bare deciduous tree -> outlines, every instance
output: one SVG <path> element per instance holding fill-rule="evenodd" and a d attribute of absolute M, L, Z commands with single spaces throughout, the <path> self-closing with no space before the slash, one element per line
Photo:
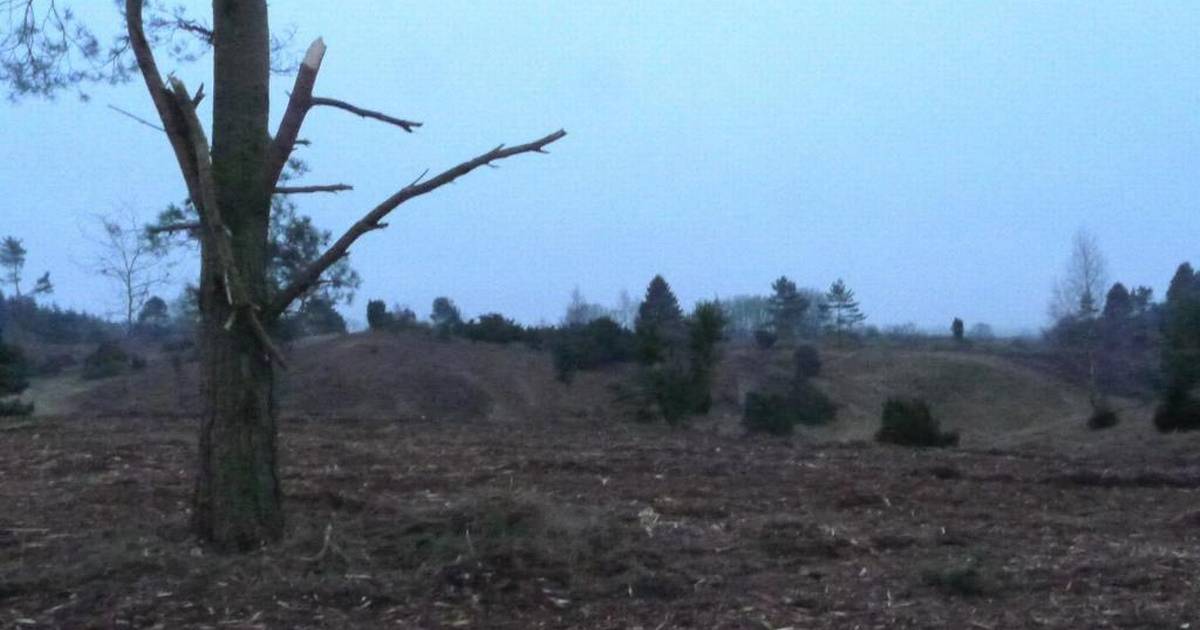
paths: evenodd
<path fill-rule="evenodd" d="M 91 37 L 81 48 L 69 35 L 82 32 L 68 25 L 59 29 L 64 38 L 54 38 L 27 28 L 30 23 L 49 24 L 43 16 L 64 16 L 52 0 L 5 0 L 11 9 L 9 31 L 0 35 L 0 78 L 17 94 L 49 95 L 93 78 L 121 78 L 130 52 L 171 146 L 190 200 L 198 210 L 199 224 L 182 228 L 198 230 L 201 254 L 199 342 L 204 409 L 200 425 L 200 456 L 193 505 L 193 530 L 221 549 L 249 550 L 280 538 L 285 528 L 277 466 L 274 371 L 287 361 L 267 331 L 294 300 L 306 293 L 366 233 L 386 227 L 384 219 L 401 204 L 431 192 L 479 168 L 524 153 L 544 153 L 546 146 L 566 136 L 561 130 L 516 147 L 502 145 L 429 178 L 420 176 L 368 211 L 286 287 L 270 296 L 266 267 L 271 200 L 308 114 L 315 108 L 339 109 L 413 132 L 420 124 L 313 94 L 327 47 L 317 38 L 302 59 L 280 126 L 272 135 L 268 125 L 272 43 L 267 0 L 215 0 L 208 24 L 176 14 L 162 24 L 145 18 L 145 0 L 123 0 L 124 35 L 107 51 Z M 160 27 L 191 35 L 213 51 L 213 118 L 207 132 L 195 110 L 205 95 L 203 88 L 192 93 L 179 78 L 163 76 L 154 53 L 155 33 Z M 73 50 L 91 66 L 80 75 L 70 64 Z"/>
<path fill-rule="evenodd" d="M 1056 320 L 1066 317 L 1094 318 L 1100 311 L 1103 305 L 1099 303 L 1105 294 L 1108 282 L 1107 263 L 1095 235 L 1086 229 L 1080 228 L 1073 237 L 1071 254 L 1066 267 L 1065 275 L 1056 282 L 1050 306 L 1051 317 Z"/>
<path fill-rule="evenodd" d="M 170 277 L 170 261 L 165 247 L 151 239 L 130 211 L 106 215 L 97 215 L 95 219 L 100 228 L 98 235 L 87 235 L 95 243 L 97 251 L 88 267 L 108 279 L 117 287 L 120 313 L 127 335 L 133 332 L 138 314 L 151 296 L 152 289 L 168 284 Z"/>

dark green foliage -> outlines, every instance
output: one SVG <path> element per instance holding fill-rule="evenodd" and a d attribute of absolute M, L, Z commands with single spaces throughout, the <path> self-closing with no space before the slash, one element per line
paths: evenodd
<path fill-rule="evenodd" d="M 56 306 L 41 306 L 29 297 L 19 298 L 4 298 L 4 324 L 21 330 L 23 334 L 47 343 L 64 344 L 97 343 L 111 337 L 123 334 L 121 328 L 94 316 L 70 310 L 63 310 Z"/>
<path fill-rule="evenodd" d="M 791 435 L 797 422 L 793 416 L 788 410 L 787 397 L 781 394 L 762 393 L 753 391 L 746 394 L 743 412 L 743 424 L 749 432 L 756 433 L 760 432 L 775 435 Z"/>
<path fill-rule="evenodd" d="M 170 331 L 170 317 L 168 304 L 161 297 L 153 296 L 145 302 L 138 314 L 133 332 L 138 336 L 156 339 L 167 335 Z"/>
<path fill-rule="evenodd" d="M 367 308 L 367 320 L 370 330 L 381 330 L 392 331 L 401 330 L 417 326 L 416 314 L 410 309 L 397 307 L 396 312 L 389 312 L 383 300 L 369 300 Z"/>
<path fill-rule="evenodd" d="M 368 327 L 372 330 L 384 330 L 391 329 L 395 323 L 394 316 L 388 312 L 386 304 L 381 300 L 369 300 L 367 306 L 367 319 Z"/>
<path fill-rule="evenodd" d="M 1102 430 L 1114 427 L 1119 423 L 1119 416 L 1115 411 L 1107 407 L 1102 406 L 1095 410 L 1089 418 L 1087 425 L 1089 429 L 1096 430 Z"/>
<path fill-rule="evenodd" d="M 640 384 L 649 404 L 639 410 L 639 418 L 646 421 L 652 421 L 661 417 L 669 426 L 676 427 L 683 426 L 691 415 L 702 410 L 708 402 L 705 395 L 709 392 L 701 392 L 691 374 L 675 366 L 664 364 L 658 364 L 644 368 L 639 375 Z"/>
<path fill-rule="evenodd" d="M 777 343 L 778 339 L 777 335 L 773 332 L 764 328 L 763 329 L 759 329 L 754 332 L 754 337 L 756 345 L 762 349 L 770 349 Z"/>
<path fill-rule="evenodd" d="M 836 405 L 816 386 L 806 381 L 800 381 L 792 384 L 789 391 L 783 393 L 767 391 L 750 392 L 746 395 L 743 411 L 743 424 L 750 433 L 762 432 L 774 435 L 790 435 L 797 425 L 816 426 L 827 424 L 836 417 Z"/>
<path fill-rule="evenodd" d="M 94 380 L 112 377 L 122 373 L 131 366 L 131 357 L 118 343 L 107 341 L 100 344 L 96 350 L 84 359 L 81 376 L 86 380 Z"/>
<path fill-rule="evenodd" d="M 490 313 L 481 316 L 464 324 L 462 330 L 462 335 L 471 341 L 505 344 L 522 341 L 526 338 L 524 328 L 513 320 L 506 318 L 501 313 Z"/>
<path fill-rule="evenodd" d="M 825 296 L 824 313 L 826 318 L 828 330 L 835 334 L 838 343 L 840 346 L 845 335 L 853 330 L 867 318 L 861 311 L 859 304 L 855 299 L 854 291 L 848 288 L 842 279 L 838 279 L 831 286 Z"/>
<path fill-rule="evenodd" d="M 35 409 L 34 403 L 23 403 L 19 400 L 0 400 L 0 418 L 7 417 L 27 416 L 32 414 Z"/>
<path fill-rule="evenodd" d="M 601 317 L 585 324 L 569 326 L 557 330 L 552 333 L 550 344 L 558 379 L 564 382 L 569 382 L 577 371 L 598 369 L 604 366 L 628 361 L 632 359 L 634 351 L 634 334 L 607 317 Z"/>
<path fill-rule="evenodd" d="M 944 569 L 929 569 L 924 572 L 923 579 L 926 585 L 934 587 L 946 594 L 965 597 L 973 597 L 985 594 L 986 590 L 985 583 L 979 570 L 972 562 L 962 566 L 957 566 Z"/>
<path fill-rule="evenodd" d="M 792 343 L 799 335 L 806 311 L 810 305 L 808 299 L 799 293 L 796 285 L 785 276 L 781 276 L 771 285 L 774 292 L 769 301 L 769 309 L 773 329 L 779 340 L 785 343 Z"/>
<path fill-rule="evenodd" d="M 1200 430 L 1200 402 L 1188 393 L 1183 391 L 1175 390 L 1167 393 L 1164 400 L 1157 408 L 1153 419 L 1156 428 L 1161 432 L 1168 432 Z"/>
<path fill-rule="evenodd" d="M 30 374 L 30 366 L 24 355 L 19 348 L 2 343 L 2 328 L 0 328 L 0 398 L 20 393 L 28 387 L 28 378 Z"/>
<path fill-rule="evenodd" d="M 1168 396 L 1178 397 L 1180 392 L 1188 392 L 1200 383 L 1200 274 L 1196 274 L 1188 263 L 1183 263 L 1178 269 L 1170 284 L 1164 309 L 1162 325 L 1163 332 L 1162 371 L 1168 390 Z"/>
<path fill-rule="evenodd" d="M 689 338 L 689 357 L 693 406 L 692 412 L 706 413 L 710 410 L 712 401 L 711 392 L 715 368 L 719 358 L 718 345 L 724 338 L 724 331 L 727 324 L 727 317 L 718 302 L 701 302 L 696 307 L 687 322 Z"/>
<path fill-rule="evenodd" d="M 961 319 L 956 317 L 953 320 L 951 327 L 952 336 L 956 341 L 960 342 L 964 341 L 965 329 L 964 323 Z"/>
<path fill-rule="evenodd" d="M 906 446 L 923 447 L 943 447 L 957 445 L 959 437 L 956 432 L 944 432 L 940 430 L 940 423 L 933 418 L 927 402 L 919 398 L 897 398 L 890 398 L 884 403 L 880 429 L 875 435 L 876 441 Z"/>
<path fill-rule="evenodd" d="M 796 425 L 816 426 L 826 424 L 836 418 L 837 405 L 808 380 L 819 375 L 821 368 L 819 352 L 812 345 L 800 345 L 793 352 L 793 372 L 786 378 L 776 378 L 761 390 L 748 393 L 743 406 L 743 424 L 749 432 L 764 432 L 776 435 L 791 434 Z"/>
<path fill-rule="evenodd" d="M 821 370 L 822 364 L 819 353 L 816 347 L 805 344 L 797 347 L 793 354 L 793 362 L 795 370 L 795 380 L 802 381 L 819 376 Z"/>
<path fill-rule="evenodd" d="M 656 275 L 648 286 L 645 298 L 639 307 L 635 327 L 638 343 L 638 358 L 641 363 L 649 365 L 665 360 L 672 349 L 679 345 L 684 335 L 683 315 L 676 297 L 670 287 L 661 275 Z"/>
<path fill-rule="evenodd" d="M 453 301 L 446 297 L 438 297 L 433 301 L 430 320 L 439 339 L 447 339 L 460 332 L 463 323 L 460 311 Z"/>

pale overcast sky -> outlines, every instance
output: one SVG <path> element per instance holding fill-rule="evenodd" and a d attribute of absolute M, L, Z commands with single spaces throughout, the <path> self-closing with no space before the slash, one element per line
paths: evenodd
<path fill-rule="evenodd" d="M 802 285 L 823 288 L 840 276 L 856 291 L 872 323 L 946 327 L 953 316 L 1010 330 L 1041 327 L 1053 279 L 1062 272 L 1074 230 L 1086 225 L 1101 241 L 1114 279 L 1164 289 L 1177 263 L 1200 254 L 1200 2 L 1131 2 L 444 2 L 276 0 L 271 7 L 275 30 L 294 27 L 297 56 L 318 35 L 330 46 L 316 92 L 426 123 L 415 135 L 332 110 L 314 110 L 305 131 L 311 183 L 351 182 L 350 194 L 301 198 L 301 209 L 335 234 L 428 167 L 436 172 L 499 144 L 524 142 L 563 127 L 571 134 L 546 155 L 519 156 L 397 209 L 387 230 L 366 235 L 351 252 L 365 283 L 347 315 L 362 321 L 367 297 L 406 304 L 425 315 L 434 296 L 449 295 L 471 316 L 496 310 L 530 323 L 557 320 L 575 284 L 593 301 L 612 303 L 623 288 L 639 296 L 653 274 L 662 272 L 684 301 L 768 290 L 773 278 L 786 273 Z M 92 214 L 130 206 L 146 220 L 185 192 L 163 136 L 111 111 L 107 103 L 153 118 L 153 109 L 139 81 L 119 88 L 93 87 L 91 101 L 0 103 L 0 233 L 25 239 L 30 277 L 51 270 L 60 305 L 97 311 L 109 309 L 111 290 L 81 266 L 90 246 L 79 231 Z M 110 0 L 75 0 L 74 6 L 99 26 L 119 23 Z M 211 59 L 174 69 L 193 86 L 207 79 Z M 277 121 L 292 79 L 279 76 L 272 89 Z M 211 4 L 192 0 L 199 15 Z"/>

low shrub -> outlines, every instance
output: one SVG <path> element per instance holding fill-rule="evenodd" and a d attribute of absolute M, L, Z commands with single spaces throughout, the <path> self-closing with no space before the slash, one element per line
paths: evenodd
<path fill-rule="evenodd" d="M 507 344 L 524 340 L 525 336 L 525 329 L 513 320 L 506 318 L 501 313 L 489 313 L 472 320 L 463 325 L 462 332 L 463 336 L 473 341 L 502 344 Z"/>
<path fill-rule="evenodd" d="M 551 333 L 550 346 L 558 379 L 563 382 L 569 382 L 577 371 L 597 369 L 609 365 L 633 360 L 635 342 L 633 334 L 609 318 L 603 317 L 586 323 L 563 327 Z M 545 332 L 537 335 L 538 344 L 545 337 Z"/>
<path fill-rule="evenodd" d="M 1187 393 L 1179 392 L 1172 392 L 1156 410 L 1153 421 L 1157 429 L 1161 432 L 1200 430 L 1200 402 Z"/>
<path fill-rule="evenodd" d="M 770 349 L 778 342 L 778 336 L 773 332 L 766 329 L 758 329 L 754 331 L 754 339 L 757 346 L 762 349 Z"/>
<path fill-rule="evenodd" d="M 32 414 L 35 408 L 34 403 L 22 403 L 19 399 L 7 400 L 0 400 L 0 417 L 8 417 L 27 416 Z"/>
<path fill-rule="evenodd" d="M 797 347 L 794 352 L 793 357 L 796 379 L 801 381 L 816 377 L 820 375 L 822 364 L 818 350 L 814 346 L 805 344 Z"/>
<path fill-rule="evenodd" d="M 95 351 L 84 359 L 81 376 L 86 380 L 95 380 L 112 377 L 121 374 L 130 366 L 131 357 L 118 343 L 106 341 L 100 344 Z"/>
<path fill-rule="evenodd" d="M 836 405 L 820 389 L 808 382 L 796 382 L 789 391 L 783 393 L 761 392 L 751 392 L 746 395 L 743 410 L 743 424 L 750 433 L 760 432 L 775 435 L 790 435 L 797 425 L 815 426 L 827 424 L 836 417 Z"/>
<path fill-rule="evenodd" d="M 75 366 L 78 362 L 72 355 L 63 353 L 52 355 L 47 357 L 38 365 L 37 372 L 39 376 L 57 376 L 67 369 Z"/>
<path fill-rule="evenodd" d="M 927 402 L 919 398 L 904 398 L 894 397 L 884 402 L 880 428 L 875 437 L 879 442 L 918 447 L 943 447 L 957 445 L 960 436 L 955 432 L 944 432 L 940 430 L 940 423 L 933 418 Z"/>
<path fill-rule="evenodd" d="M 1094 430 L 1104 430 L 1116 426 L 1119 422 L 1119 417 L 1115 411 L 1106 407 L 1101 407 L 1094 410 L 1087 423 L 1088 428 Z"/>
<path fill-rule="evenodd" d="M 964 597 L 973 597 L 983 595 L 987 590 L 981 573 L 973 562 L 965 565 L 939 569 L 927 569 L 922 576 L 926 585 L 931 586 L 947 594 Z"/>

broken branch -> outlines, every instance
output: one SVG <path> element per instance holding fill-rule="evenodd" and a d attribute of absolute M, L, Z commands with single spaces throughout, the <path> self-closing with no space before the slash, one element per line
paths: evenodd
<path fill-rule="evenodd" d="M 267 177 L 268 185 L 273 186 L 277 183 L 286 163 L 295 147 L 299 133 L 307 113 L 312 108 L 312 92 L 327 47 L 321 38 L 317 38 L 309 47 L 300 66 L 287 107 L 269 151 Z"/>
<path fill-rule="evenodd" d="M 291 303 L 310 289 L 330 266 L 347 254 L 351 245 L 363 234 L 382 227 L 381 220 L 397 207 L 410 199 L 433 191 L 482 166 L 494 161 L 529 152 L 543 153 L 546 146 L 566 136 L 565 130 L 559 130 L 535 141 L 522 145 L 506 148 L 502 145 L 469 161 L 460 164 L 428 180 L 421 182 L 416 181 L 400 190 L 374 208 L 356 223 L 276 297 L 265 314 L 270 321 L 284 312 Z"/>

